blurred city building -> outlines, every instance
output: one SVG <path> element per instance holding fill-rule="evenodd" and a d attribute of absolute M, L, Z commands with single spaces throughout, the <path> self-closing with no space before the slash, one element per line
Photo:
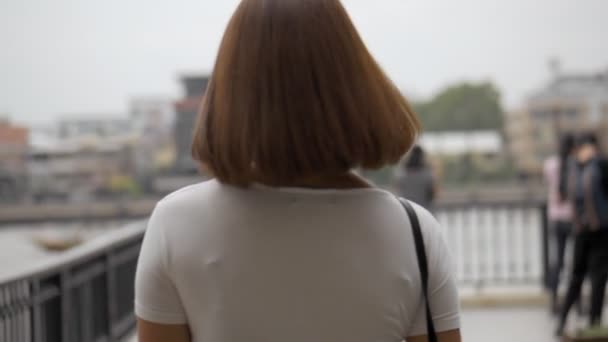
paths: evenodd
<path fill-rule="evenodd" d="M 505 132 L 508 142 L 508 150 L 515 167 L 520 173 L 527 174 L 539 174 L 541 161 L 535 152 L 535 146 L 537 137 L 533 135 L 534 123 L 530 114 L 525 110 L 518 110 L 506 114 L 505 127 Z"/>
<path fill-rule="evenodd" d="M 198 168 L 192 158 L 191 153 L 191 147 L 196 118 L 201 102 L 210 78 L 206 75 L 187 75 L 181 79 L 185 92 L 185 97 L 175 103 L 176 118 L 175 120 L 174 135 L 177 153 L 176 160 L 176 170 L 178 173 L 191 174 L 195 174 Z"/>
<path fill-rule="evenodd" d="M 173 102 L 169 97 L 161 96 L 145 96 L 133 98 L 130 102 L 130 120 L 137 138 L 136 151 L 134 154 L 134 163 L 136 176 L 140 184 L 144 187 L 146 191 L 152 191 L 154 179 L 156 175 L 172 168 L 175 162 L 175 148 L 173 138 L 174 107 Z"/>
<path fill-rule="evenodd" d="M 132 123 L 128 118 L 114 117 L 106 115 L 99 115 L 94 117 L 67 119 L 60 120 L 57 127 L 57 134 L 58 138 L 67 141 L 82 145 L 86 145 L 90 144 L 94 145 L 100 142 L 113 142 L 119 144 L 129 142 L 135 140 L 135 131 Z"/>
<path fill-rule="evenodd" d="M 26 180 L 26 160 L 29 142 L 29 129 L 13 124 L 7 119 L 0 118 L 0 202 L 9 201 L 16 201 L 20 199 L 24 191 Z"/>
<path fill-rule="evenodd" d="M 135 158 L 137 137 L 129 120 L 125 119 L 99 117 L 91 119 L 61 120 L 56 127 L 34 130 L 32 134 L 28 161 L 29 195 L 36 200 L 50 199 L 81 200 L 95 196 L 135 187 Z"/>
<path fill-rule="evenodd" d="M 136 133 L 148 140 L 164 141 L 171 132 L 172 125 L 174 118 L 174 110 L 172 102 L 169 97 L 161 96 L 139 96 L 131 99 L 129 105 L 130 121 Z"/>
<path fill-rule="evenodd" d="M 489 130 L 481 130 L 477 131 L 456 131 L 434 132 L 429 132 L 422 135 L 420 143 L 428 153 L 435 155 L 462 155 L 466 154 L 497 155 L 503 152 L 503 139 L 499 131 Z"/>
<path fill-rule="evenodd" d="M 506 115 L 506 132 L 509 142 L 509 149 L 518 170 L 529 175 L 540 175 L 543 160 L 555 153 L 558 137 L 566 132 L 594 131 L 602 136 L 608 126 L 608 70 L 591 74 L 562 74 L 558 65 L 553 64 L 554 77 L 552 81 L 545 87 L 534 92 L 527 100 L 522 109 Z M 607 139 L 603 139 L 604 144 L 608 144 Z"/>

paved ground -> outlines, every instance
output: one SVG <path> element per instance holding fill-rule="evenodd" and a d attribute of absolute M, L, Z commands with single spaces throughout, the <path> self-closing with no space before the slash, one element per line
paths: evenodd
<path fill-rule="evenodd" d="M 508 309 L 500 308 L 494 309 L 466 310 L 463 314 L 463 341 L 468 342 L 542 342 L 557 341 L 553 338 L 554 322 L 548 316 L 546 309 L 542 308 L 536 308 L 524 309 L 520 308 L 514 309 Z"/>

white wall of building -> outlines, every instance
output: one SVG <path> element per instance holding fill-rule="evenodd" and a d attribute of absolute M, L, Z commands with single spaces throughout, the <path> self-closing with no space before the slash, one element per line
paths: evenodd
<path fill-rule="evenodd" d="M 424 133 L 420 140 L 420 144 L 429 154 L 442 155 L 484 154 L 498 154 L 503 150 L 504 146 L 503 138 L 498 131 L 486 130 L 482 131 L 473 131 L 469 132 L 461 131 L 435 132 Z"/>

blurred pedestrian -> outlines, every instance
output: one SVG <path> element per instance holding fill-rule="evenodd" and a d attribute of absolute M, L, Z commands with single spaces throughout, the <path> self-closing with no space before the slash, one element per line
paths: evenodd
<path fill-rule="evenodd" d="M 569 311 L 580 295 L 582 284 L 587 273 L 591 279 L 591 301 L 589 323 L 593 326 L 601 322 L 605 288 L 608 277 L 608 195 L 605 188 L 606 176 L 600 156 L 597 138 L 592 134 L 583 134 L 577 140 L 576 163 L 569 181 L 570 194 L 574 207 L 574 218 L 575 239 L 573 268 L 569 287 L 561 313 L 557 332 L 560 336 L 563 331 Z"/>
<path fill-rule="evenodd" d="M 549 246 L 553 257 L 550 274 L 549 287 L 551 291 L 552 305 L 552 312 L 558 314 L 558 292 L 560 280 L 560 276 L 564 266 L 564 257 L 567 244 L 572 232 L 572 206 L 568 196 L 568 183 L 570 171 L 573 166 L 573 158 L 575 143 L 575 137 L 571 134 L 566 134 L 561 137 L 558 154 L 547 159 L 544 164 L 544 174 L 545 180 L 548 186 L 548 219 L 550 223 L 552 242 Z"/>
<path fill-rule="evenodd" d="M 424 207 L 430 211 L 437 194 L 437 188 L 433 171 L 426 159 L 426 154 L 424 150 L 421 146 L 417 145 L 412 149 L 403 165 L 403 172 L 398 179 L 397 185 L 400 196 L 408 199 Z"/>

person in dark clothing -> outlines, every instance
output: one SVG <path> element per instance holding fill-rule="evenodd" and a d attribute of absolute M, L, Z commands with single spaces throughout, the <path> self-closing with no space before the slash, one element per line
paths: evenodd
<path fill-rule="evenodd" d="M 398 180 L 398 190 L 401 196 L 410 200 L 424 207 L 429 210 L 432 209 L 432 203 L 436 195 L 436 188 L 433 173 L 431 167 L 427 164 L 425 151 L 420 146 L 416 145 L 410 152 L 404 165 L 403 174 Z"/>
<path fill-rule="evenodd" d="M 563 332 L 569 311 L 580 295 L 582 285 L 586 274 L 590 276 L 592 290 L 589 323 L 593 326 L 601 322 L 605 291 L 608 273 L 608 197 L 601 186 L 602 178 L 600 163 L 599 147 L 596 137 L 590 134 L 584 134 L 577 141 L 576 164 L 570 178 L 570 191 L 574 209 L 574 220 L 575 236 L 574 257 L 572 274 L 566 298 L 561 313 L 557 332 L 560 336 Z"/>
<path fill-rule="evenodd" d="M 552 313 L 558 314 L 558 293 L 560 278 L 564 265 L 564 257 L 567 244 L 572 232 L 572 221 L 573 211 L 571 202 L 568 198 L 568 179 L 573 165 L 573 156 L 575 149 L 575 137 L 571 134 L 565 134 L 561 137 L 558 154 L 547 159 L 544 164 L 544 175 L 545 181 L 548 187 L 548 195 L 547 199 L 548 207 L 547 214 L 551 229 L 551 235 L 553 239 L 550 249 L 553 263 L 551 267 L 549 282 L 549 288 L 551 292 Z"/>

